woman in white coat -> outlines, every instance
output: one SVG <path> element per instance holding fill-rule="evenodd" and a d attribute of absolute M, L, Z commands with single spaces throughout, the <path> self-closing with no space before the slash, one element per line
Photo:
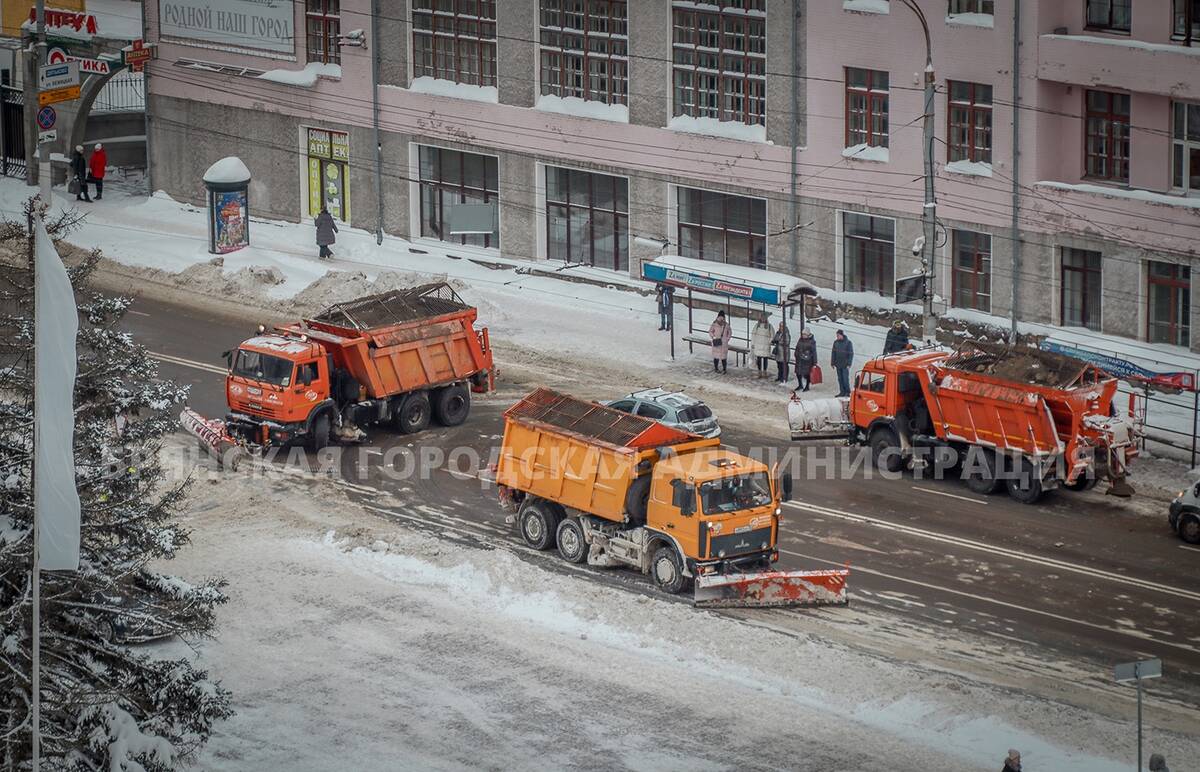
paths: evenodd
<path fill-rule="evenodd" d="M 765 315 L 760 317 L 752 333 L 751 340 L 752 353 L 755 358 L 758 377 L 765 377 L 768 372 L 769 363 L 773 357 L 772 348 L 773 329 Z"/>

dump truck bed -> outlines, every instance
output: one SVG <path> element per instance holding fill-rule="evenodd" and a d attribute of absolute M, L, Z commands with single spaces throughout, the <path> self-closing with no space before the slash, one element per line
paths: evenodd
<path fill-rule="evenodd" d="M 505 412 L 506 426 L 496 474 L 497 483 L 618 523 L 625 519 L 627 492 L 644 468 L 641 462 L 657 460 L 659 448 L 670 446 L 677 452 L 720 445 L 717 439 L 701 439 L 650 420 L 540 387 Z"/>
<path fill-rule="evenodd" d="M 469 379 L 492 370 L 493 362 L 486 329 L 475 331 L 476 309 L 465 303 L 446 282 L 436 282 L 408 289 L 392 291 L 334 305 L 302 323 L 281 328 L 292 334 L 303 334 L 325 345 L 333 356 L 335 365 L 350 372 L 372 398 L 380 398 Z"/>

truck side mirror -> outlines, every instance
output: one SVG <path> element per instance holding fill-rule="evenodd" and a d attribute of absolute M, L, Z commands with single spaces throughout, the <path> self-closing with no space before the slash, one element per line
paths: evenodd
<path fill-rule="evenodd" d="M 221 357 L 226 361 L 228 367 L 232 368 L 232 350 L 226 350 L 221 353 Z"/>
<path fill-rule="evenodd" d="M 695 500 L 695 490 L 693 486 L 682 480 L 677 479 L 672 481 L 672 505 L 679 508 L 681 515 L 686 516 L 690 516 L 694 514 L 696 509 Z"/>
<path fill-rule="evenodd" d="M 784 471 L 781 477 L 781 502 L 787 502 L 792 500 L 793 488 L 793 479 L 790 471 Z"/>

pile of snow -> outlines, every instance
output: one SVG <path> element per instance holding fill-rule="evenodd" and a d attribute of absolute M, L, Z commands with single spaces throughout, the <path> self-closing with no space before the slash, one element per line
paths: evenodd
<path fill-rule="evenodd" d="M 880 146 L 871 146 L 865 143 L 859 144 L 845 148 L 842 152 L 842 156 L 848 158 L 856 160 L 878 162 L 888 162 L 890 158 L 889 148 Z"/>
<path fill-rule="evenodd" d="M 951 173 L 971 176 L 992 177 L 992 165 L 987 162 L 975 162 L 967 160 L 960 160 L 947 163 L 944 167 L 945 171 Z"/>
<path fill-rule="evenodd" d="M 749 125 L 744 123 L 732 121 L 721 121 L 715 118 L 680 115 L 672 118 L 668 123 L 666 128 L 676 131 L 745 141 L 772 144 L 767 142 L 765 125 Z"/>
<path fill-rule="evenodd" d="M 220 159 L 208 168 L 203 176 L 203 182 L 214 184 L 229 184 L 247 182 L 252 178 L 250 172 L 242 160 L 234 155 Z"/>
<path fill-rule="evenodd" d="M 619 104 L 609 104 L 594 100 L 586 100 L 576 97 L 560 97 L 556 95 L 542 94 L 538 98 L 534 108 L 542 111 L 573 116 L 625 123 L 629 123 L 629 111 L 627 105 Z"/>
<path fill-rule="evenodd" d="M 310 88 L 316 85 L 319 78 L 340 79 L 342 75 L 341 65 L 316 62 L 310 62 L 301 70 L 274 69 L 261 73 L 257 78 L 281 84 Z"/>
<path fill-rule="evenodd" d="M 889 0 L 843 0 L 843 9 L 849 11 L 878 14 L 888 14 L 890 11 L 890 5 Z"/>
<path fill-rule="evenodd" d="M 494 86 L 483 86 L 460 83 L 451 80 L 435 78 L 428 76 L 421 76 L 412 80 L 408 90 L 413 92 L 483 102 L 498 103 L 498 89 Z"/>
<path fill-rule="evenodd" d="M 994 28 L 994 14 L 980 13 L 957 13 L 946 15 L 945 22 L 950 25 L 969 26 L 985 28 Z"/>

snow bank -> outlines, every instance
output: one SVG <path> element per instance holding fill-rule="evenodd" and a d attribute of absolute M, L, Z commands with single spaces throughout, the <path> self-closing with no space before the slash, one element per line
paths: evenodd
<path fill-rule="evenodd" d="M 843 10 L 865 13 L 880 14 L 888 14 L 890 11 L 890 5 L 889 0 L 843 0 Z"/>
<path fill-rule="evenodd" d="M 958 13 L 956 14 L 950 14 L 945 17 L 945 21 L 948 25 L 967 26 L 986 28 L 994 28 L 994 14 L 976 13 Z"/>
<path fill-rule="evenodd" d="M 483 102 L 498 103 L 498 89 L 493 86 L 482 86 L 460 83 L 444 79 L 440 79 L 427 76 L 422 76 L 412 80 L 408 89 L 413 92 Z"/>
<path fill-rule="evenodd" d="M 540 95 L 535 105 L 535 109 L 547 112 L 624 123 L 629 123 L 629 111 L 627 105 L 617 104 L 609 104 L 594 100 L 585 100 L 575 97 L 560 97 L 556 95 Z"/>
<path fill-rule="evenodd" d="M 672 118 L 668 123 L 666 128 L 683 133 L 691 133 L 737 140 L 770 144 L 766 138 L 765 125 L 748 125 L 740 122 L 728 121 L 722 121 L 708 117 L 696 117 L 681 115 Z"/>
<path fill-rule="evenodd" d="M 1066 183 L 1054 181 L 1039 181 L 1034 184 L 1038 187 L 1067 191 L 1074 191 L 1107 197 L 1133 200 L 1167 206 L 1200 209 L 1200 198 L 1166 194 L 1145 190 L 1129 189 L 1084 183 Z"/>
<path fill-rule="evenodd" d="M 888 147 L 870 146 L 864 143 L 853 146 L 845 148 L 842 152 L 842 156 L 848 158 L 855 160 L 878 162 L 887 162 L 891 159 Z"/>
<path fill-rule="evenodd" d="M 974 162 L 966 160 L 960 160 L 945 164 L 944 168 L 946 172 L 963 175 L 987 177 L 992 177 L 992 165 L 987 162 Z"/>
<path fill-rule="evenodd" d="M 214 184 L 230 184 L 250 181 L 251 177 L 250 172 L 242 160 L 234 155 L 220 159 L 208 168 L 203 176 L 203 182 Z"/>
<path fill-rule="evenodd" d="M 316 84 L 319 78 L 340 79 L 342 75 L 341 65 L 335 64 L 329 64 L 317 62 L 310 62 L 301 70 L 274 69 L 261 73 L 257 78 L 281 84 L 311 88 Z"/>

